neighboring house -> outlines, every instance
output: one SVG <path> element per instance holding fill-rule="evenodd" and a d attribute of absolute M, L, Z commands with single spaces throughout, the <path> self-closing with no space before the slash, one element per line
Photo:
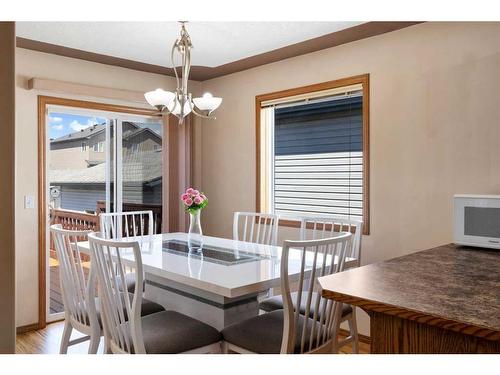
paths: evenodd
<path fill-rule="evenodd" d="M 106 157 L 105 150 L 105 124 L 96 124 L 80 131 L 68 134 L 50 141 L 49 168 L 54 170 L 71 169 L 71 170 L 91 167 L 104 162 Z M 157 151 L 161 149 L 162 140 L 160 136 L 149 128 L 142 128 L 131 122 L 124 122 L 122 126 L 123 151 L 124 155 L 130 152 L 153 150 Z"/>
<path fill-rule="evenodd" d="M 59 190 L 59 197 L 50 203 L 55 207 L 79 211 L 96 212 L 97 201 L 106 201 L 105 129 L 105 124 L 91 126 L 81 131 L 69 134 L 51 141 L 50 146 L 50 166 L 48 170 L 48 176 L 51 188 Z M 123 123 L 122 144 L 123 149 L 122 156 L 123 202 L 130 203 L 162 204 L 162 168 L 161 137 L 155 132 L 148 128 L 141 128 L 133 123 Z"/>
<path fill-rule="evenodd" d="M 80 211 L 95 212 L 98 201 L 105 201 L 106 195 L 106 181 L 105 164 L 102 163 L 92 167 L 74 170 L 49 170 L 48 175 L 51 187 L 58 187 L 60 194 L 56 206 L 65 209 Z M 122 175 L 123 181 L 123 201 L 129 203 L 162 204 L 162 155 L 160 151 L 149 150 L 142 152 L 124 154 Z"/>

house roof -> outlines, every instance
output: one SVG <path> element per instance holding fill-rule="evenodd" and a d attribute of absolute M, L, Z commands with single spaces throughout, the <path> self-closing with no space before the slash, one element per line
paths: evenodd
<path fill-rule="evenodd" d="M 96 135 L 105 130 L 105 124 L 97 124 L 88 127 L 80 131 L 74 132 L 58 138 L 54 139 L 50 141 L 51 144 L 84 139 L 88 139 L 92 136 Z M 155 137 L 161 142 L 161 137 L 155 132 L 148 128 L 142 128 L 132 122 L 126 122 L 136 128 L 133 130 L 128 130 L 124 131 L 123 136 L 123 140 L 128 140 L 142 133 L 143 132 L 147 132 L 151 134 Z"/>
<path fill-rule="evenodd" d="M 153 135 L 161 144 L 162 139 L 160 135 L 159 135 L 154 131 L 149 128 L 145 127 L 146 128 L 141 128 L 134 130 L 128 130 L 124 132 L 122 136 L 123 140 L 129 140 L 144 132 Z"/>
<path fill-rule="evenodd" d="M 74 132 L 52 140 L 50 143 L 58 143 L 62 142 L 78 140 L 83 139 L 87 139 L 91 136 L 97 134 L 105 130 L 105 124 L 97 124 L 88 127 L 80 131 Z"/>
<path fill-rule="evenodd" d="M 123 169 L 122 178 L 124 183 L 150 183 L 162 177 L 162 153 L 158 151 L 150 151 L 126 153 L 123 157 Z M 102 163 L 92 167 L 81 169 L 48 169 L 48 177 L 51 184 L 85 184 L 105 183 L 106 169 L 106 164 Z"/>

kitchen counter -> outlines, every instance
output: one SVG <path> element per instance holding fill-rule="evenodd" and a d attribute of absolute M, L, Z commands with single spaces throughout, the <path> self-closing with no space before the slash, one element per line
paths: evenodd
<path fill-rule="evenodd" d="M 320 282 L 324 297 L 358 306 L 368 312 L 371 318 L 372 353 L 447 353 L 500 352 L 500 251 L 457 246 L 450 244 L 415 253 L 321 278 Z"/>

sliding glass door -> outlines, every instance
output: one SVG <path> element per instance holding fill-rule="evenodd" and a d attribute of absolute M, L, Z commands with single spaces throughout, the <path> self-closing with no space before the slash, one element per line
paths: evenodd
<path fill-rule="evenodd" d="M 52 105 L 48 110 L 46 122 L 47 136 L 47 210 L 49 214 L 47 229 L 53 224 L 59 224 L 68 229 L 85 229 L 100 230 L 99 214 L 103 212 L 117 212 L 143 210 L 153 210 L 157 233 L 161 232 L 163 178 L 162 158 L 163 146 L 163 127 L 161 119 L 135 116 L 120 113 L 100 112 Z M 53 242 L 47 232 L 47 283 L 46 288 L 47 322 L 62 318 L 64 310 L 59 279 L 59 264 Z M 82 262 L 87 274 L 90 266 L 90 259 L 84 256 Z"/>

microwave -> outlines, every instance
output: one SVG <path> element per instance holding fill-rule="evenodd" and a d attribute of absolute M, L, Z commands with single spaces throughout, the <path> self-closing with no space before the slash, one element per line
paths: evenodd
<path fill-rule="evenodd" d="M 500 249 L 500 195 L 483 195 L 459 194 L 454 196 L 454 243 L 460 245 L 473 246 Z"/>

